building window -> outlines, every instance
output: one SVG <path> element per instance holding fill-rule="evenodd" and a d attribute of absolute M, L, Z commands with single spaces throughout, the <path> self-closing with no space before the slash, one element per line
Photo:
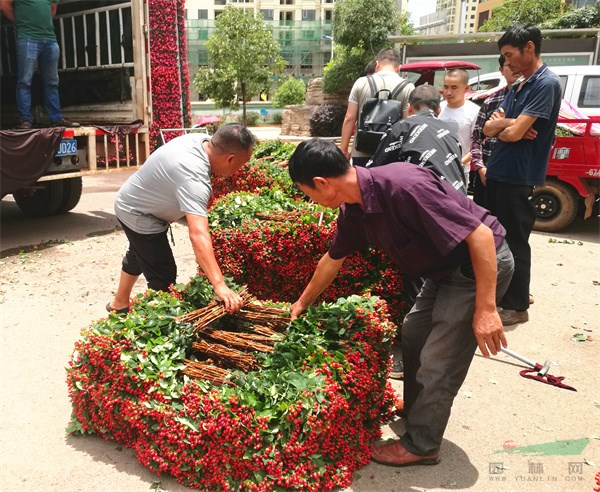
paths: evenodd
<path fill-rule="evenodd" d="M 199 29 L 198 34 L 199 32 L 199 40 L 208 40 L 209 38 L 208 33 L 208 29 Z"/>
<path fill-rule="evenodd" d="M 205 50 L 200 50 L 198 53 L 198 65 L 202 66 L 203 65 L 208 65 L 208 60 L 207 51 Z"/>
<path fill-rule="evenodd" d="M 187 9 L 184 9 L 184 14 L 183 12 L 184 18 L 185 19 L 187 20 L 188 18 L 188 13 Z"/>
<path fill-rule="evenodd" d="M 302 39 L 305 40 L 314 40 L 315 38 L 315 31 L 313 30 L 302 30 Z"/>
<path fill-rule="evenodd" d="M 208 10 L 206 9 L 199 9 L 198 12 L 198 19 L 203 19 L 207 20 L 208 18 Z"/>
<path fill-rule="evenodd" d="M 314 10 L 302 10 L 302 20 L 305 21 L 314 21 L 316 16 L 316 11 Z"/>
<path fill-rule="evenodd" d="M 280 5 L 292 5 L 294 4 L 294 0 L 280 0 Z"/>
<path fill-rule="evenodd" d="M 280 21 L 284 21 L 288 22 L 289 21 L 293 21 L 293 12 L 287 11 L 281 11 L 280 14 L 279 19 L 280 17 Z"/>
<path fill-rule="evenodd" d="M 302 53 L 301 64 L 301 68 L 312 68 L 313 62 L 313 56 L 312 52 L 308 51 L 303 51 Z"/>
<path fill-rule="evenodd" d="M 272 21 L 274 18 L 274 10 L 272 9 L 261 9 L 260 12 L 263 17 L 265 21 Z"/>
<path fill-rule="evenodd" d="M 217 5 L 226 5 L 226 0 L 214 0 L 214 4 Z"/>
<path fill-rule="evenodd" d="M 216 18 L 224 11 L 220 10 L 215 10 L 214 15 L 216 20 Z"/>

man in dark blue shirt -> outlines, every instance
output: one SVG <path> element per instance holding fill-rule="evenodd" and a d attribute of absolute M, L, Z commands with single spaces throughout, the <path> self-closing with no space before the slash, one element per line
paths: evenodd
<path fill-rule="evenodd" d="M 559 78 L 541 61 L 541 32 L 537 27 L 517 25 L 505 33 L 497 43 L 511 70 L 522 74 L 524 81 L 513 86 L 497 112 L 493 113 L 484 126 L 485 137 L 497 137 L 498 141 L 493 150 L 487 164 L 485 201 L 489 209 L 500 221 L 507 231 L 506 238 L 515 260 L 515 272 L 509 288 L 499 305 L 502 309 L 500 316 L 505 326 L 528 322 L 529 290 L 531 270 L 531 249 L 528 241 L 537 215 L 530 199 L 534 186 L 545 182 L 548 160 L 555 136 L 555 129 L 561 102 L 561 91 Z"/>
<path fill-rule="evenodd" d="M 340 208 L 336 234 L 328 252 L 321 258 L 311 280 L 291 309 L 293 319 L 307 309 L 336 276 L 348 253 L 374 246 L 387 253 L 403 272 L 426 280 L 402 327 L 402 350 L 405 367 L 404 396 L 407 419 L 406 432 L 402 439 L 374 448 L 372 460 L 392 466 L 438 463 L 440 447 L 454 398 L 463 382 L 477 346 L 485 357 L 497 353 L 506 342 L 495 302 L 502 296 L 512 276 L 513 259 L 504 239 L 504 229 L 495 218 L 429 170 L 409 163 L 395 163 L 371 169 L 351 166 L 340 149 L 330 142 L 313 139 L 299 144 L 289 162 L 289 172 L 294 183 L 315 202 L 331 208 Z"/>

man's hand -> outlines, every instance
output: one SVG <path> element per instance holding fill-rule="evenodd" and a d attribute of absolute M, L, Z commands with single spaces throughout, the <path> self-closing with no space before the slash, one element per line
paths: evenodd
<path fill-rule="evenodd" d="M 489 357 L 491 352 L 493 356 L 499 352 L 501 347 L 507 347 L 507 343 L 503 329 L 502 322 L 496 309 L 490 310 L 479 310 L 476 308 L 473 321 L 473 329 L 480 351 L 484 357 Z"/>
<path fill-rule="evenodd" d="M 538 133 L 537 131 L 532 128 L 529 128 L 523 137 L 523 139 L 529 140 L 533 140 L 537 137 Z"/>
<path fill-rule="evenodd" d="M 299 300 L 298 300 L 293 304 L 292 304 L 290 308 L 291 316 L 291 320 L 293 320 L 299 317 L 299 315 L 306 311 L 307 307 L 306 305 Z"/>
<path fill-rule="evenodd" d="M 505 113 L 503 108 L 499 108 L 498 110 L 493 112 L 489 119 L 493 121 L 505 118 Z"/>
<path fill-rule="evenodd" d="M 481 181 L 484 186 L 486 185 L 486 178 L 487 168 L 485 167 L 481 167 L 477 169 L 477 171 L 478 173 Z"/>
<path fill-rule="evenodd" d="M 213 289 L 217 297 L 223 302 L 228 313 L 232 314 L 240 310 L 243 304 L 242 298 L 235 292 L 229 288 L 225 285 L 221 285 Z"/>

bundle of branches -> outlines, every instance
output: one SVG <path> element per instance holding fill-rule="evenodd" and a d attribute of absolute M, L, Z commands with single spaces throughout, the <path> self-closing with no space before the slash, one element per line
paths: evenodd
<path fill-rule="evenodd" d="M 265 306 L 259 303 L 249 302 L 243 306 L 241 310 L 236 315 L 236 317 L 242 320 L 247 321 L 253 324 L 260 324 L 265 325 L 278 331 L 283 331 L 290 321 L 290 315 L 289 311 L 284 310 L 272 307 Z"/>
<path fill-rule="evenodd" d="M 203 334 L 228 346 L 244 350 L 250 350 L 260 352 L 273 352 L 274 350 L 273 346 L 263 343 L 264 339 L 271 343 L 270 338 L 259 335 L 237 333 L 229 331 L 219 330 L 208 328 L 203 331 Z"/>
<path fill-rule="evenodd" d="M 215 301 L 202 308 L 184 315 L 175 318 L 176 323 L 194 323 L 194 331 L 198 332 L 213 322 L 228 314 L 223 303 L 219 301 Z M 245 287 L 239 294 L 245 305 L 252 299 L 252 297 Z"/>
<path fill-rule="evenodd" d="M 212 384 L 219 385 L 227 384 L 232 386 L 236 386 L 228 379 L 231 373 L 226 370 L 216 366 L 198 361 L 193 361 L 188 359 L 184 359 L 186 366 L 182 372 L 190 377 L 201 379 L 211 382 Z"/>
<path fill-rule="evenodd" d="M 294 222 L 299 220 L 303 215 L 307 215 L 307 212 L 303 211 L 295 210 L 297 211 L 273 211 L 269 213 L 256 213 L 256 217 L 259 219 L 272 221 L 279 222 Z"/>
<path fill-rule="evenodd" d="M 227 365 L 235 367 L 246 372 L 251 370 L 257 368 L 257 364 L 256 357 L 251 354 L 245 353 L 239 350 L 233 349 L 217 343 L 209 343 L 203 340 L 198 340 L 200 341 L 192 343 L 192 347 L 202 353 L 217 359 Z"/>

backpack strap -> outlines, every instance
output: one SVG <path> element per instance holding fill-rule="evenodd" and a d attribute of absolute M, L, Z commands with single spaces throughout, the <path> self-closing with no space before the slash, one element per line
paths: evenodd
<path fill-rule="evenodd" d="M 392 91 L 390 97 L 390 99 L 396 99 L 396 98 L 401 91 L 408 85 L 409 81 L 405 79 L 396 86 Z"/>
<path fill-rule="evenodd" d="M 371 92 L 371 96 L 372 98 L 376 98 L 377 96 L 377 87 L 372 76 L 371 75 L 367 75 L 367 79 Z"/>

